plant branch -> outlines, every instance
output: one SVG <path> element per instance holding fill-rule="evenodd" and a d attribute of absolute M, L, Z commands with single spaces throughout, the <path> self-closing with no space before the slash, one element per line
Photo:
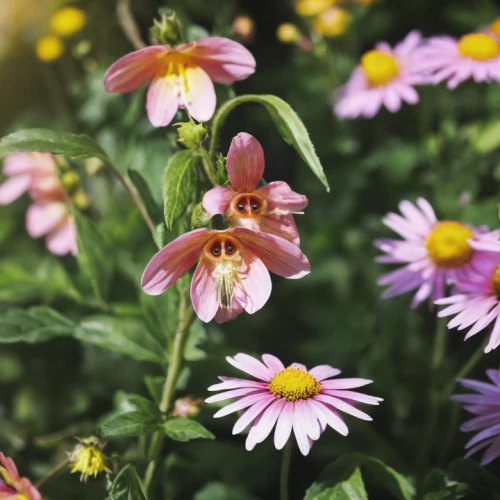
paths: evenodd
<path fill-rule="evenodd" d="M 211 158 L 209 154 L 206 149 L 202 147 L 198 149 L 198 153 L 199 153 L 202 159 L 203 165 L 206 173 L 210 181 L 214 186 L 220 185 L 217 179 L 217 175 Z"/>
<path fill-rule="evenodd" d="M 282 460 L 280 476 L 280 500 L 289 500 L 289 489 L 288 485 L 289 481 L 289 476 L 291 457 L 293 445 L 293 439 L 290 438 L 285 446 L 282 457 Z"/>
<path fill-rule="evenodd" d="M 35 487 L 38 489 L 47 481 L 63 469 L 69 464 L 69 458 L 66 458 L 65 460 L 61 462 L 52 469 L 46 474 L 37 482 L 35 483 Z"/>
<path fill-rule="evenodd" d="M 131 6 L 131 0 L 118 0 L 116 10 L 119 23 L 123 31 L 127 38 L 136 49 L 141 49 L 147 46 L 141 37 L 139 29 L 133 17 Z"/>

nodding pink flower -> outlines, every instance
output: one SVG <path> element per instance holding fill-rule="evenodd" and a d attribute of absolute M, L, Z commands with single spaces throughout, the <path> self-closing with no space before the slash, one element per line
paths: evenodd
<path fill-rule="evenodd" d="M 448 36 L 441 36 L 430 38 L 422 49 L 419 65 L 420 70 L 428 74 L 427 79 L 428 83 L 435 84 L 446 81 L 448 89 L 453 89 L 466 80 L 472 79 L 476 82 L 500 82 L 500 48 L 499 41 L 493 33 L 470 33 L 465 35 L 458 40 Z"/>
<path fill-rule="evenodd" d="M 482 449 L 487 448 L 481 460 L 481 465 L 485 466 L 500 456 L 500 370 L 494 369 L 490 369 L 485 372 L 493 383 L 489 383 L 470 379 L 458 379 L 456 380 L 466 388 L 477 392 L 479 394 L 462 394 L 453 396 L 450 398 L 463 404 L 463 409 L 473 414 L 475 416 L 461 425 L 460 430 L 464 432 L 479 431 L 465 446 L 468 451 L 464 458 L 468 458 Z"/>
<path fill-rule="evenodd" d="M 420 99 L 414 85 L 426 83 L 424 76 L 416 65 L 418 59 L 421 41 L 421 35 L 415 31 L 411 31 L 394 49 L 384 42 L 377 44 L 376 49 L 366 52 L 361 59 L 361 63 L 353 72 L 348 82 L 337 91 L 334 112 L 339 118 L 350 119 L 360 117 L 373 118 L 383 105 L 391 112 L 399 111 L 403 101 L 413 105 Z"/>
<path fill-rule="evenodd" d="M 42 496 L 39 492 L 26 477 L 20 477 L 18 470 L 12 459 L 7 457 L 0 451 L 0 499 L 5 500 L 42 500 Z"/>
<path fill-rule="evenodd" d="M 218 186 L 205 193 L 203 200 L 203 206 L 210 215 L 223 214 L 229 226 L 241 226 L 277 235 L 296 244 L 301 243 L 292 213 L 302 211 L 308 204 L 307 198 L 292 191 L 287 183 L 279 181 L 270 183 L 261 187 L 257 186 L 263 175 L 265 165 L 263 149 L 258 141 L 252 136 L 246 133 L 240 133 L 232 141 L 227 158 L 226 166 L 231 186 Z"/>
<path fill-rule="evenodd" d="M 436 304 L 449 306 L 438 313 L 438 317 L 456 316 L 448 324 L 449 329 L 457 327 L 459 331 L 471 327 L 466 336 L 465 340 L 480 332 L 493 323 L 493 327 L 490 334 L 489 341 L 485 349 L 485 354 L 500 346 L 500 254 L 496 252 L 477 252 L 476 256 L 472 265 L 468 266 L 467 271 L 459 276 L 454 289 L 454 295 L 437 301 Z"/>
<path fill-rule="evenodd" d="M 207 121 L 212 117 L 216 104 L 216 97 L 212 81 L 219 83 L 230 83 L 244 79 L 254 73 L 256 63 L 251 53 L 241 44 L 225 38 L 214 37 L 195 41 L 173 48 L 168 45 L 155 45 L 140 49 L 121 58 L 108 69 L 104 82 L 105 91 L 112 93 L 130 93 L 152 79 L 147 96 L 147 111 L 149 119 L 154 126 L 166 126 L 171 122 L 178 109 L 186 108 L 190 115 L 198 121 Z"/>
<path fill-rule="evenodd" d="M 49 153 L 35 153 L 18 152 L 7 155 L 4 162 L 3 174 L 9 178 L 0 185 L 0 205 L 5 205 L 9 204 L 17 199 L 23 194 L 29 191 L 44 194 L 49 194 L 59 189 L 59 182 L 57 178 L 57 170 L 53 155 Z"/>
<path fill-rule="evenodd" d="M 274 443 L 277 450 L 282 449 L 293 431 L 302 455 L 308 455 L 314 441 L 318 439 L 328 425 L 345 437 L 349 430 L 339 412 L 343 412 L 364 420 L 372 421 L 370 416 L 355 407 L 360 403 L 378 405 L 382 399 L 350 390 L 373 382 L 369 380 L 360 378 L 333 378 L 340 374 L 340 370 L 327 365 L 319 365 L 309 370 L 301 363 L 294 363 L 286 368 L 278 358 L 269 354 L 262 355 L 263 362 L 246 354 L 240 353 L 233 357 L 226 358 L 229 363 L 238 369 L 255 377 L 258 381 L 228 377 L 219 377 L 222 382 L 208 388 L 209 391 L 225 391 L 206 399 L 207 404 L 232 399 L 237 400 L 219 410 L 213 417 L 218 418 L 248 408 L 239 418 L 233 428 L 233 434 L 238 434 L 251 424 L 246 443 L 246 449 L 250 451 L 269 436 L 275 425 Z"/>
<path fill-rule="evenodd" d="M 416 205 L 404 200 L 398 205 L 403 216 L 390 212 L 383 220 L 384 224 L 400 235 L 404 240 L 380 239 L 375 241 L 375 245 L 387 255 L 376 258 L 378 262 L 393 264 L 404 264 L 404 266 L 383 276 L 378 281 L 379 285 L 392 285 L 385 293 L 383 297 L 391 297 L 417 289 L 411 307 L 415 307 L 429 298 L 431 304 L 445 296 L 447 284 L 454 283 L 480 258 L 478 250 L 489 251 L 500 251 L 500 231 L 485 232 L 484 228 L 476 229 L 456 221 L 438 221 L 432 206 L 423 198 L 418 198 Z"/>
<path fill-rule="evenodd" d="M 167 245 L 154 256 L 146 267 L 142 279 L 142 289 L 150 295 L 158 295 L 166 290 L 185 274 L 198 262 L 191 284 L 191 298 L 195 312 L 202 321 L 208 322 L 215 318 L 215 322 L 222 323 L 233 319 L 244 310 L 251 314 L 262 308 L 269 298 L 271 291 L 271 283 L 269 271 L 286 278 L 298 279 L 309 273 L 310 267 L 308 260 L 296 245 L 276 236 L 243 228 L 236 228 L 223 231 L 210 230 L 202 228 L 186 233 Z"/>

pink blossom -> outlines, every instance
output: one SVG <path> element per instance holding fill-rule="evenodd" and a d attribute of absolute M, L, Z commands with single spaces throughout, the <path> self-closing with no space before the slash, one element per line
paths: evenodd
<path fill-rule="evenodd" d="M 481 460 L 481 465 L 485 466 L 500 456 L 500 370 L 492 369 L 486 371 L 487 375 L 493 383 L 489 383 L 470 379 L 456 379 L 466 388 L 477 392 L 479 394 L 462 394 L 453 396 L 450 398 L 463 404 L 463 408 L 475 416 L 463 424 L 459 429 L 464 432 L 479 431 L 464 447 L 468 450 L 465 459 L 481 450 L 487 448 Z"/>
<path fill-rule="evenodd" d="M 286 368 L 278 358 L 269 354 L 264 354 L 261 361 L 246 354 L 240 353 L 232 357 L 226 358 L 229 363 L 238 369 L 255 377 L 258 381 L 228 377 L 218 377 L 223 381 L 208 388 L 209 391 L 225 391 L 206 399 L 206 403 L 214 403 L 230 399 L 237 400 L 218 411 L 213 417 L 218 418 L 248 408 L 239 418 L 233 428 L 233 434 L 238 434 L 251 424 L 246 443 L 246 449 L 250 451 L 269 436 L 275 424 L 274 444 L 277 449 L 282 449 L 288 440 L 293 429 L 301 454 L 307 455 L 314 441 L 318 439 L 328 425 L 345 437 L 348 433 L 348 429 L 339 412 L 344 412 L 363 420 L 372 421 L 370 416 L 355 407 L 360 403 L 378 405 L 382 399 L 350 390 L 372 383 L 371 380 L 359 378 L 345 378 L 331 379 L 340 374 L 340 370 L 327 365 L 317 366 L 309 370 L 302 364 L 294 363 Z"/>
<path fill-rule="evenodd" d="M 231 186 L 217 186 L 206 193 L 203 199 L 203 206 L 210 215 L 224 214 L 227 222 L 230 226 L 240 226 L 277 235 L 296 244 L 301 243 L 292 213 L 302 211 L 308 204 L 307 198 L 292 191 L 287 183 L 279 181 L 270 183 L 261 187 L 256 187 L 263 175 L 265 163 L 263 150 L 259 142 L 253 137 L 246 133 L 240 133 L 233 139 L 228 153 L 226 165 Z"/>
<path fill-rule="evenodd" d="M 42 496 L 39 492 L 26 477 L 20 477 L 18 470 L 12 459 L 7 457 L 0 451 L 0 499 L 5 500 L 42 500 Z"/>
<path fill-rule="evenodd" d="M 238 43 L 225 38 L 212 37 L 202 40 L 195 41 L 173 48 L 168 45 L 156 45 L 137 50 L 121 58 L 108 69 L 104 82 L 105 90 L 112 93 L 130 93 L 152 79 L 147 96 L 147 111 L 149 119 L 154 126 L 166 126 L 171 122 L 178 109 L 186 108 L 190 115 L 198 121 L 207 121 L 212 117 L 216 104 L 216 96 L 212 82 L 223 83 L 230 83 L 244 79 L 254 73 L 256 63 L 251 53 L 244 47 Z"/>
<path fill-rule="evenodd" d="M 236 228 L 223 231 L 210 230 L 202 228 L 182 235 L 159 251 L 151 260 L 145 269 L 142 279 L 142 289 L 150 295 L 158 295 L 167 289 L 199 262 L 193 277 L 191 287 L 191 297 L 194 309 L 201 320 L 208 322 L 215 318 L 215 322 L 222 323 L 233 319 L 244 310 L 251 314 L 262 308 L 269 298 L 271 291 L 270 271 L 283 277 L 297 279 L 309 273 L 310 267 L 308 260 L 296 245 L 276 236 L 243 228 Z"/>
<path fill-rule="evenodd" d="M 438 221 L 432 206 L 424 198 L 418 198 L 416 205 L 404 200 L 398 205 L 403 216 L 390 212 L 383 220 L 384 224 L 400 235 L 404 240 L 380 239 L 375 241 L 375 245 L 387 255 L 376 258 L 378 262 L 390 264 L 404 264 L 404 266 L 381 277 L 377 283 L 381 285 L 392 285 L 383 296 L 390 297 L 402 294 L 412 290 L 417 290 L 412 303 L 412 308 L 429 298 L 431 303 L 445 296 L 447 284 L 456 282 L 479 257 L 476 256 L 478 250 L 491 251 L 500 251 L 500 231 L 485 232 L 484 228 L 476 229 L 456 221 Z"/>
<path fill-rule="evenodd" d="M 200 410 L 200 404 L 202 400 L 191 396 L 187 396 L 185 397 L 176 399 L 174 405 L 174 409 L 171 414 L 176 417 L 183 418 L 195 417 L 199 414 Z"/>
<path fill-rule="evenodd" d="M 391 112 L 399 111 L 403 101 L 413 105 L 420 99 L 414 86 L 426 82 L 424 75 L 417 67 L 421 41 L 421 34 L 413 30 L 393 49 L 385 42 L 378 43 L 375 49 L 364 54 L 361 60 L 361 64 L 354 70 L 348 82 L 336 92 L 334 112 L 339 118 L 356 118 L 360 116 L 371 118 L 384 106 Z"/>

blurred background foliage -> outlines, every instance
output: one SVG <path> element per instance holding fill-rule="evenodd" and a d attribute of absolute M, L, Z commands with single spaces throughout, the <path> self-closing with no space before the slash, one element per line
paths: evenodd
<path fill-rule="evenodd" d="M 386 401 L 372 411 L 373 424 L 349 418 L 350 435 L 345 439 L 329 429 L 305 458 L 296 453 L 292 462 L 292 498 L 300 498 L 325 466 L 347 452 L 363 452 L 378 458 L 409 477 L 420 489 L 431 468 L 443 468 L 462 455 L 466 436 L 460 434 L 458 406 L 445 398 L 450 382 L 481 342 L 481 334 L 464 343 L 462 335 L 449 331 L 441 363 L 434 342 L 437 320 L 424 306 L 411 312 L 409 295 L 385 301 L 375 283 L 382 270 L 374 261 L 373 239 L 389 234 L 380 218 L 402 200 L 425 196 L 441 216 L 498 228 L 497 183 L 500 177 L 500 86 L 468 83 L 451 92 L 442 86 L 420 88 L 421 102 L 394 115 L 382 110 L 373 120 L 339 121 L 332 116 L 332 92 L 346 80 L 362 53 L 381 39 L 394 44 L 415 28 L 425 36 L 444 33 L 457 36 L 488 24 L 500 15 L 500 8 L 491 0 L 424 0 L 416 1 L 380 0 L 370 5 L 348 4 L 353 16 L 345 34 L 327 39 L 314 34 L 311 50 L 278 41 L 276 31 L 280 23 L 293 23 L 310 38 L 310 20 L 297 15 L 291 0 L 256 1 L 248 0 L 144 0 L 132 2 L 135 18 L 144 39 L 160 6 L 176 9 L 184 21 L 212 33 L 241 40 L 231 27 L 237 15 L 250 16 L 256 30 L 246 43 L 257 60 L 257 73 L 234 87 L 235 93 L 272 93 L 288 101 L 307 126 L 332 188 L 327 194 L 292 148 L 283 142 L 264 109 L 249 103 L 236 110 L 225 124 L 221 151 L 226 154 L 231 138 L 241 131 L 252 133 L 265 147 L 267 180 L 284 180 L 311 200 L 304 216 L 297 216 L 303 250 L 312 263 L 312 273 L 301 281 L 274 280 L 272 297 L 262 311 L 221 326 L 195 324 L 179 393 L 203 398 L 218 375 L 233 373 L 223 356 L 238 352 L 275 354 L 286 363 L 329 364 L 341 368 L 346 377 L 359 376 L 375 380 L 369 391 Z M 99 142 L 123 173 L 131 167 L 142 173 L 160 203 L 160 179 L 168 158 L 177 147 L 175 128 L 153 129 L 144 114 L 144 91 L 124 96 L 105 94 L 102 84 L 105 69 L 120 56 L 132 50 L 117 21 L 115 0 L 83 0 L 71 3 L 86 12 L 88 22 L 82 31 L 65 41 L 65 53 L 53 63 L 40 62 L 34 53 L 37 40 L 50 32 L 49 15 L 62 4 L 47 0 L 11 0 L 0 2 L 0 130 L 2 135 L 22 128 L 39 127 L 89 134 Z M 73 445 L 73 436 L 93 433 L 97 421 L 119 404 L 120 392 L 148 395 L 145 377 L 160 377 L 164 370 L 158 365 L 71 338 L 59 338 L 42 343 L 1 344 L 0 356 L 0 449 L 15 458 L 23 474 L 38 478 L 58 462 Z M 140 274 L 156 249 L 141 218 L 123 190 L 94 159 L 72 165 L 85 177 L 85 188 L 93 203 L 90 212 L 113 248 L 106 281 L 109 291 L 106 307 L 89 300 L 90 286 L 72 258 L 57 259 L 48 254 L 42 242 L 31 240 L 24 231 L 25 201 L 0 210 L 0 311 L 46 304 L 77 321 L 99 313 L 126 321 L 138 346 L 155 341 L 155 331 L 175 310 L 174 297 L 148 298 L 139 289 Z M 199 420 L 216 435 L 217 441 L 170 442 L 163 468 L 169 471 L 167 483 L 156 487 L 166 498 L 225 499 L 277 499 L 280 456 L 269 440 L 250 453 L 244 450 L 244 437 L 230 435 L 233 419 L 213 420 L 214 408 L 203 407 Z M 66 474 L 46 484 L 47 498 L 104 498 L 104 478 L 80 485 L 77 476 Z M 141 472 L 146 464 L 134 440 L 108 443 L 107 452 L 125 463 L 135 459 Z M 498 366 L 497 351 L 483 358 L 472 374 L 481 379 L 486 368 Z M 376 484 L 369 483 L 370 498 L 389 498 Z M 232 95 L 232 89 L 218 86 L 218 104 Z M 499 473 L 498 465 L 492 464 L 489 471 Z M 465 495 L 438 498 L 477 498 Z"/>

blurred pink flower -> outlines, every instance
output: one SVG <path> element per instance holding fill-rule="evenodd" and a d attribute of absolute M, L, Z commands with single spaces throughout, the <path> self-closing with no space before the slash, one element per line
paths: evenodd
<path fill-rule="evenodd" d="M 12 459 L 7 457 L 0 451 L 0 499 L 5 500 L 42 500 L 42 496 L 39 492 L 26 477 L 20 477 L 18 470 Z"/>
<path fill-rule="evenodd" d="M 500 455 L 500 370 L 492 369 L 485 371 L 493 384 L 469 379 L 457 379 L 464 387 L 478 392 L 478 394 L 463 394 L 451 396 L 451 399 L 462 403 L 465 410 L 476 416 L 461 425 L 460 430 L 464 432 L 475 431 L 480 431 L 464 446 L 468 450 L 465 459 L 479 451 L 487 448 L 481 460 L 481 465 L 487 465 Z"/>
<path fill-rule="evenodd" d="M 371 119 L 384 105 L 391 113 L 399 110 L 403 101 L 412 104 L 418 103 L 419 97 L 413 86 L 425 83 L 424 75 L 419 71 L 416 65 L 418 60 L 421 43 L 421 35 L 416 31 L 411 31 L 404 40 L 392 49 L 385 41 L 376 45 L 376 49 L 366 52 L 361 59 L 361 63 L 353 72 L 348 82 L 336 92 L 334 112 L 339 118 L 356 118 L 360 116 Z"/>
<path fill-rule="evenodd" d="M 348 429 L 339 413 L 341 411 L 367 421 L 373 420 L 370 416 L 355 407 L 360 403 L 376 405 L 383 399 L 348 390 L 372 383 L 371 380 L 359 378 L 330 379 L 338 375 L 341 371 L 328 365 L 321 365 L 308 370 L 303 364 L 295 363 L 286 368 L 278 358 L 269 354 L 262 355 L 263 363 L 257 359 L 241 352 L 233 357 L 226 358 L 230 364 L 258 379 L 257 381 L 228 377 L 219 377 L 223 382 L 207 388 L 211 391 L 225 391 L 206 399 L 207 404 L 236 398 L 237 401 L 224 407 L 215 414 L 215 419 L 248 408 L 239 418 L 233 428 L 233 435 L 242 432 L 248 425 L 252 424 L 246 440 L 246 450 L 251 450 L 268 437 L 275 425 L 274 444 L 277 449 L 282 449 L 288 440 L 293 429 L 301 454 L 307 455 L 314 441 L 318 439 L 328 425 L 345 437 L 348 433 Z"/>
<path fill-rule="evenodd" d="M 484 329 L 494 321 L 494 325 L 491 331 L 489 341 L 485 349 L 486 354 L 500 345 L 500 254 L 493 252 L 477 252 L 472 264 L 467 267 L 467 271 L 459 276 L 454 291 L 455 295 L 435 301 L 439 305 L 449 305 L 438 313 L 438 317 L 444 317 L 456 315 L 448 324 L 448 328 L 457 328 L 461 330 L 473 326 L 464 338 L 466 340 Z"/>
<path fill-rule="evenodd" d="M 223 231 L 198 229 L 182 235 L 159 251 L 151 260 L 147 266 L 142 277 L 142 289 L 150 295 L 158 295 L 170 287 L 199 261 L 191 286 L 191 297 L 194 309 L 201 320 L 207 323 L 213 319 L 220 324 L 233 319 L 244 310 L 251 314 L 262 308 L 269 298 L 271 291 L 270 271 L 283 277 L 297 279 L 309 273 L 310 267 L 308 260 L 296 245 L 276 236 L 243 228 L 236 228 Z"/>
<path fill-rule="evenodd" d="M 422 49 L 420 62 L 418 66 L 423 71 L 429 74 L 427 83 L 437 84 L 446 80 L 448 89 L 453 89 L 466 80 L 472 79 L 476 82 L 500 82 L 500 46 L 498 40 L 493 34 L 483 33 L 469 33 L 458 40 L 448 36 L 441 36 L 430 38 Z"/>
<path fill-rule="evenodd" d="M 200 405 L 202 400 L 191 396 L 187 396 L 185 397 L 177 399 L 174 404 L 174 409 L 171 414 L 175 417 L 183 418 L 196 417 L 200 411 Z"/>
<path fill-rule="evenodd" d="M 383 220 L 384 224 L 400 235 L 404 240 L 380 239 L 375 241 L 375 245 L 387 255 L 376 258 L 378 262 L 393 264 L 405 264 L 404 266 L 381 277 L 378 281 L 378 285 L 391 285 L 383 297 L 391 297 L 417 289 L 412 304 L 412 308 L 429 298 L 431 303 L 445 296 L 447 285 L 460 279 L 468 269 L 479 259 L 475 250 L 500 251 L 500 231 L 484 232 L 484 228 L 476 229 L 455 221 L 438 221 L 431 205 L 424 198 L 418 198 L 416 205 L 404 200 L 398 205 L 403 216 L 390 212 Z"/>
<path fill-rule="evenodd" d="M 263 175 L 265 163 L 263 150 L 259 142 L 252 136 L 246 133 L 240 133 L 233 139 L 228 153 L 226 165 L 231 186 L 217 186 L 206 193 L 203 199 L 203 206 L 210 215 L 223 214 L 229 226 L 241 226 L 277 235 L 296 244 L 301 243 L 292 213 L 301 211 L 306 207 L 308 202 L 306 197 L 292 191 L 287 183 L 281 181 L 273 182 L 261 187 L 256 187 Z"/>
<path fill-rule="evenodd" d="M 104 82 L 105 90 L 112 93 L 130 93 L 152 79 L 147 96 L 147 111 L 149 119 L 154 126 L 166 126 L 171 122 L 178 109 L 186 108 L 190 115 L 198 121 L 207 121 L 212 117 L 216 104 L 216 97 L 212 81 L 220 83 L 230 83 L 244 79 L 254 73 L 256 63 L 251 53 L 239 43 L 225 38 L 212 37 L 202 40 L 195 41 L 173 48 L 168 45 L 153 45 L 133 52 L 121 58 L 108 69 Z"/>

